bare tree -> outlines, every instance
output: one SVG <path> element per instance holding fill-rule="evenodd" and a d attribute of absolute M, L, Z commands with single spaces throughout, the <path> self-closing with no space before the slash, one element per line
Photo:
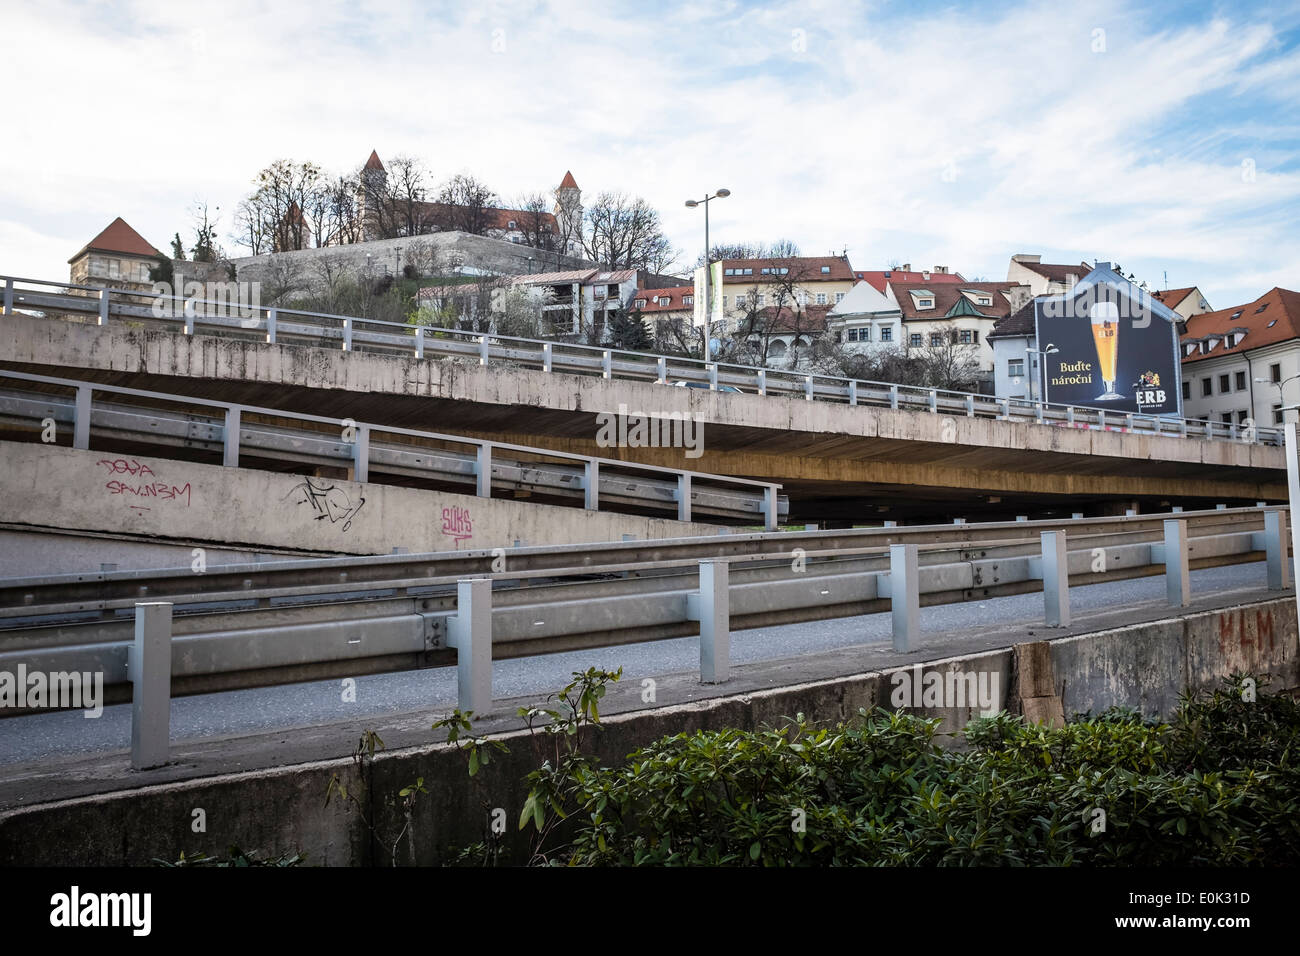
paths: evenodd
<path fill-rule="evenodd" d="M 387 169 L 387 197 L 393 208 L 392 220 L 398 236 L 414 236 L 430 232 L 434 227 L 434 218 L 425 199 L 427 175 L 422 163 L 417 159 L 406 156 L 397 156 L 390 160 Z"/>
<path fill-rule="evenodd" d="M 977 386 L 981 371 L 979 363 L 977 347 L 972 344 L 959 343 L 956 330 L 946 330 L 935 334 L 941 335 L 940 340 L 924 346 L 909 348 L 909 354 L 920 364 L 924 386 L 933 388 L 962 391 L 973 391 Z"/>
<path fill-rule="evenodd" d="M 553 224 L 554 218 L 549 211 L 546 198 L 543 194 L 534 192 L 520 197 L 516 202 L 516 226 L 523 235 L 525 244 L 538 249 L 555 250 L 557 238 Z"/>
<path fill-rule="evenodd" d="M 435 225 L 442 230 L 454 230 L 476 235 L 485 235 L 494 220 L 493 212 L 499 205 L 499 198 L 488 186 L 468 174 L 462 173 L 450 178 L 440 189 L 434 214 Z"/>
<path fill-rule="evenodd" d="M 778 239 L 770 244 L 750 241 L 729 243 L 715 243 L 710 249 L 710 261 L 714 262 L 726 259 L 765 259 L 799 257 L 801 253 L 797 243 L 789 239 Z M 704 257 L 702 253 L 695 262 L 696 269 L 704 265 Z"/>
<path fill-rule="evenodd" d="M 280 159 L 263 169 L 254 180 L 255 191 L 242 202 L 237 219 L 240 241 L 248 240 L 251 249 L 254 245 L 261 251 L 286 251 L 307 248 L 311 238 L 304 211 L 310 204 L 309 198 L 321 179 L 320 168 L 309 162 L 296 163 L 290 160 Z"/>
<path fill-rule="evenodd" d="M 668 267 L 676 259 L 676 252 L 664 236 L 658 212 L 641 198 L 630 198 L 621 193 L 602 192 L 586 212 L 586 232 L 583 238 L 583 246 L 586 257 L 610 269 L 646 269 L 657 272 Z"/>

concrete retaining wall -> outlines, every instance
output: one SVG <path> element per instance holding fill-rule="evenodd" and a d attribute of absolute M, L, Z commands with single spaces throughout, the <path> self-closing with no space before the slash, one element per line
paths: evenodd
<path fill-rule="evenodd" d="M 344 759 L 189 781 L 27 807 L 0 814 L 0 865 L 136 865 L 200 850 L 221 855 L 230 844 L 264 855 L 305 852 L 310 863 L 332 865 L 392 864 L 395 840 L 397 863 L 435 863 L 444 860 L 447 847 L 481 840 L 493 809 L 505 810 L 507 846 L 517 852 L 524 846 L 516 826 L 525 794 L 521 778 L 535 766 L 526 737 L 516 733 L 506 736 L 512 750 L 469 779 L 463 757 L 443 744 L 378 754 L 368 780 L 363 781 L 354 762 Z M 1124 705 L 1167 716 L 1183 688 L 1210 688 L 1235 668 L 1273 674 L 1272 690 L 1300 688 L 1294 600 L 1289 597 L 1056 641 L 1051 647 L 1055 676 L 1067 713 Z M 863 674 L 668 707 L 649 707 L 605 716 L 598 741 L 601 758 L 614 763 L 638 747 L 664 735 L 727 727 L 753 728 L 801 711 L 815 721 L 839 721 L 878 704 L 890 706 L 896 671 Z M 1010 649 L 927 663 L 922 670 L 962 670 L 995 675 L 1004 700 L 1010 689 Z M 334 775 L 354 792 L 376 795 L 372 829 L 360 813 L 323 798 Z M 421 796 L 409 821 L 393 803 L 399 790 L 421 776 L 430 794 Z M 970 708 L 918 711 L 942 718 L 950 731 L 964 725 L 976 712 Z M 195 810 L 204 810 L 206 832 L 194 832 Z"/>
<path fill-rule="evenodd" d="M 717 534 L 718 527 L 705 524 L 373 484 L 88 451 L 39 444 L 0 442 L 0 523 L 216 543 L 227 546 L 280 547 L 332 554 L 387 554 L 400 547 L 414 553 L 545 544 L 575 544 L 618 540 L 626 533 L 645 539 Z"/>

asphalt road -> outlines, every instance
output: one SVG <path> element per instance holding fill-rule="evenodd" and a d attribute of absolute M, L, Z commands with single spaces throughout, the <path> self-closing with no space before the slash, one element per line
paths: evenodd
<path fill-rule="evenodd" d="M 255 733 L 424 709 L 450 709 L 456 705 L 456 668 L 441 668 L 357 677 L 355 702 L 344 702 L 340 680 L 252 689 L 173 699 L 171 707 L 172 742 Z M 544 695 L 567 684 L 573 671 L 595 666 L 611 670 L 622 667 L 624 682 L 699 669 L 699 638 L 685 638 L 495 662 L 493 669 L 493 698 Z M 98 719 L 86 719 L 80 711 L 40 714 L 0 720 L 0 765 L 23 763 L 53 756 L 87 755 L 130 748 L 131 705 L 106 706 Z M 741 631 L 732 634 L 731 659 L 734 664 L 782 659 L 860 645 L 890 645 L 892 620 L 887 612 L 870 615 Z M 921 609 L 921 644 L 943 636 L 950 640 L 993 626 L 1042 623 L 1042 593 L 1032 593 Z M 1076 617 L 1091 611 L 1160 606 L 1166 600 L 1163 575 L 1073 588 L 1070 601 Z M 1257 562 L 1191 572 L 1192 593 L 1197 596 L 1265 586 L 1266 565 Z"/>

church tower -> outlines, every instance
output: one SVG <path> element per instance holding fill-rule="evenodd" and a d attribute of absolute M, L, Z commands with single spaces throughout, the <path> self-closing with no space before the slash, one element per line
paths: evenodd
<path fill-rule="evenodd" d="M 554 213 L 557 223 L 561 245 L 560 251 L 569 255 L 581 256 L 581 245 L 583 210 L 581 202 L 581 192 L 570 170 L 566 172 L 560 184 L 555 191 L 556 202 Z"/>
<path fill-rule="evenodd" d="M 369 241 L 380 237 L 379 208 L 386 191 L 386 171 L 376 151 L 372 150 L 369 158 L 362 169 L 359 178 L 357 204 L 358 218 L 361 224 L 361 241 Z"/>

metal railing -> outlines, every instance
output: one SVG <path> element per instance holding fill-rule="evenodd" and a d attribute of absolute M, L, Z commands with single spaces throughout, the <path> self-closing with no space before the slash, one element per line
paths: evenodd
<path fill-rule="evenodd" d="M 729 384 L 749 393 L 958 416 L 1149 435 L 1281 445 L 1284 433 L 1277 428 L 1101 410 L 1092 408 L 855 379 L 791 370 L 773 369 L 485 333 L 393 323 L 361 317 L 324 314 L 283 307 L 255 307 L 247 317 L 230 316 L 228 301 L 160 296 L 143 305 L 148 293 L 3 276 L 4 315 L 19 310 L 68 312 L 95 316 L 94 325 L 105 326 L 111 317 L 161 323 L 189 334 L 217 334 L 273 343 L 309 345 L 420 358 L 462 358 L 484 365 L 500 361 L 548 372 L 600 375 L 604 378 L 665 384 L 671 380 L 696 381 L 714 388 Z M 44 292 L 19 285 L 89 292 L 94 296 Z"/>
<path fill-rule="evenodd" d="M 11 371 L 0 369 L 0 384 L 29 383 L 73 391 L 72 400 L 38 391 L 0 393 L 0 423 L 25 425 L 38 434 L 45 419 L 71 426 L 72 447 L 88 451 L 93 429 L 99 437 L 156 445 L 163 456 L 173 447 L 220 453 L 224 466 L 239 467 L 243 450 L 308 464 L 346 464 L 354 481 L 371 481 L 371 470 L 472 484 L 478 497 L 491 497 L 494 483 L 560 497 L 581 497 L 585 509 L 598 510 L 610 503 L 664 510 L 680 520 L 689 521 L 696 512 L 764 523 L 774 529 L 789 500 L 779 495 L 780 484 L 604 458 L 288 411 Z M 217 417 L 203 420 L 170 408 L 178 404 L 217 411 Z M 97 403 L 96 394 L 142 399 L 155 405 Z M 281 422 L 330 426 L 330 431 L 283 426 Z M 384 435 L 408 441 L 383 443 L 374 439 Z M 469 449 L 464 453 L 439 447 L 443 443 Z M 271 419 L 273 423 L 254 423 L 252 418 Z"/>

